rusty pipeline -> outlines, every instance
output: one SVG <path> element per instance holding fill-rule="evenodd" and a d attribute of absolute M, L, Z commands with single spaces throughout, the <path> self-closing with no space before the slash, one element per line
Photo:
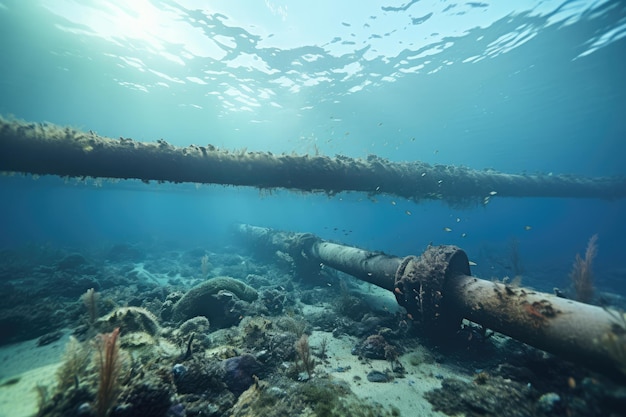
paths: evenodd
<path fill-rule="evenodd" d="M 392 292 L 398 303 L 406 309 L 407 315 L 429 335 L 440 336 L 458 331 L 463 318 L 470 321 L 571 361 L 619 379 L 626 379 L 626 318 L 623 313 L 508 284 L 483 280 L 472 276 L 467 254 L 456 246 L 431 246 L 420 256 L 397 257 L 325 241 L 311 234 L 289 233 L 248 225 L 238 225 L 239 232 L 252 240 L 258 249 L 284 252 L 289 254 L 296 264 L 310 268 L 331 267 Z"/>

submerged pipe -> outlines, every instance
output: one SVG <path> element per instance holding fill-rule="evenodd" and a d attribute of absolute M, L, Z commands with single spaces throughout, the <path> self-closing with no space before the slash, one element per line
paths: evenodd
<path fill-rule="evenodd" d="M 407 310 L 407 315 L 431 336 L 440 337 L 456 332 L 464 318 L 533 346 L 621 380 L 626 379 L 626 315 L 622 312 L 613 311 L 521 287 L 483 280 L 471 276 L 469 262 L 465 252 L 454 246 L 429 247 L 420 257 L 410 256 L 402 258 L 328 242 L 310 234 L 287 233 L 249 225 L 238 225 L 238 232 L 251 240 L 259 250 L 276 250 L 290 254 L 296 264 L 308 266 L 328 266 L 393 292 L 399 304 Z"/>
<path fill-rule="evenodd" d="M 505 197 L 564 197 L 618 199 L 626 197 L 626 178 L 584 178 L 560 175 L 515 175 L 491 171 L 478 171 L 463 167 L 429 164 L 421 162 L 394 163 L 371 154 L 366 160 L 339 156 L 333 158 L 322 156 L 274 155 L 268 152 L 230 152 L 218 149 L 211 145 L 201 146 L 176 147 L 161 139 L 154 143 L 139 142 L 126 138 L 113 139 L 100 136 L 91 131 L 87 132 L 45 123 L 27 123 L 19 121 L 8 121 L 0 117 L 0 171 L 10 171 L 76 177 L 100 177 L 151 181 L 190 182 L 252 186 L 262 188 L 282 188 L 322 192 L 333 194 L 344 191 L 358 191 L 372 194 L 385 193 L 416 200 L 442 200 L 455 205 L 479 202 L 486 203 L 494 195 Z"/>

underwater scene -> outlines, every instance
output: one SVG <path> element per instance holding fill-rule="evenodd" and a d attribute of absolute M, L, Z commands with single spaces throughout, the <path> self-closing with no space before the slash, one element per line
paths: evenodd
<path fill-rule="evenodd" d="M 619 0 L 538 0 L 458 2 L 453 0 L 314 1 L 283 0 L 0 0 L 0 417 L 503 416 L 626 417 L 626 2 Z"/>

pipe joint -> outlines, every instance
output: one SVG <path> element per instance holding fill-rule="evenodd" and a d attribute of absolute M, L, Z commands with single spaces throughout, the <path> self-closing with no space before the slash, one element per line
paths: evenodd
<path fill-rule="evenodd" d="M 426 332 L 434 333 L 435 329 L 439 332 L 456 331 L 463 317 L 446 303 L 445 293 L 449 282 L 458 275 L 470 275 L 469 261 L 465 252 L 455 246 L 429 246 L 420 257 L 410 256 L 404 258 L 396 272 L 393 291 L 398 303 L 406 309 L 409 318 L 419 323 Z"/>

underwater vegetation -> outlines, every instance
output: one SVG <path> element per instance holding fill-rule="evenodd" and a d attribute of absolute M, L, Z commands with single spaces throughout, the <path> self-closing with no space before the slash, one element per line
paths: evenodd
<path fill-rule="evenodd" d="M 67 296 L 44 280 L 32 279 L 8 293 L 3 313 L 8 318 L 12 306 L 30 294 L 30 304 L 47 312 L 51 303 L 63 313 L 56 325 L 48 324 L 38 333 L 42 346 L 66 334 L 65 353 L 56 373 L 56 384 L 38 387 L 38 417 L 80 416 L 87 417 L 154 416 L 385 416 L 412 415 L 400 395 L 425 401 L 429 408 L 449 415 L 486 416 L 618 416 L 626 406 L 623 382 L 616 382 L 467 321 L 447 339 L 429 340 L 402 310 L 392 311 L 377 304 L 372 288 L 326 268 L 314 272 L 293 267 L 283 256 L 279 262 L 258 261 L 254 256 L 210 253 L 211 269 L 207 272 L 206 250 L 193 249 L 174 254 L 118 244 L 105 253 L 40 253 L 36 259 L 12 252 L 3 272 L 18 280 L 51 273 L 64 283 Z M 626 319 L 621 310 L 611 308 L 615 323 L 611 332 L 599 341 L 612 356 L 626 358 Z M 384 403 L 362 398 L 366 392 L 373 396 L 388 389 L 399 391 Z M 3 338 L 2 343 L 29 338 L 34 334 L 32 329 Z M 33 293 L 42 301 L 33 304 Z"/>
<path fill-rule="evenodd" d="M 572 283 L 576 300 L 587 303 L 591 301 L 594 295 L 594 276 L 592 268 L 594 259 L 596 257 L 598 249 L 597 245 L 598 235 L 596 233 L 589 239 L 585 253 L 584 258 L 577 254 L 570 274 L 570 278 Z"/>
<path fill-rule="evenodd" d="M 97 348 L 97 371 L 99 378 L 97 391 L 95 415 L 98 417 L 104 417 L 108 415 L 114 404 L 117 398 L 119 386 L 119 380 L 121 369 L 121 364 L 119 340 L 119 326 L 110 333 L 104 333 L 99 336 Z"/>

